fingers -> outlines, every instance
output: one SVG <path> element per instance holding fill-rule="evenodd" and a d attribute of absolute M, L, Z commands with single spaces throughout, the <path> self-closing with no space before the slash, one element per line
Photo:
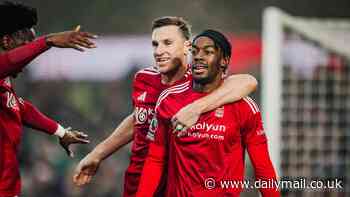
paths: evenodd
<path fill-rule="evenodd" d="M 183 131 L 179 131 L 177 134 L 177 137 L 182 137 L 186 135 L 187 133 L 187 131 L 185 130 L 181 130 Z"/>
<path fill-rule="evenodd" d="M 96 48 L 96 45 L 91 41 L 87 38 L 81 35 L 80 36 L 81 32 L 80 32 L 77 34 L 73 35 L 72 44 L 73 44 L 77 47 L 82 47 L 91 49 L 92 48 Z"/>
<path fill-rule="evenodd" d="M 177 118 L 175 115 L 171 120 L 173 127 L 176 128 L 178 124 L 179 125 L 183 125 L 181 126 L 188 128 L 189 127 L 186 123 L 182 122 L 178 119 Z"/>
<path fill-rule="evenodd" d="M 98 36 L 88 32 L 81 32 L 81 27 L 79 24 L 70 35 L 71 37 L 71 39 L 69 45 L 69 47 L 77 50 L 82 52 L 85 50 L 82 48 L 89 48 L 87 49 L 95 48 L 97 48 L 96 47 L 95 43 L 88 39 L 96 39 L 97 37 Z"/>
<path fill-rule="evenodd" d="M 68 44 L 69 47 L 79 51 L 82 52 L 84 52 L 84 49 L 80 47 L 75 44 L 71 43 L 72 44 Z"/>
<path fill-rule="evenodd" d="M 77 46 L 79 47 L 90 48 L 94 48 L 92 47 L 88 44 L 87 43 L 82 41 L 78 39 L 76 39 L 72 42 Z"/>
<path fill-rule="evenodd" d="M 96 48 L 96 45 L 91 41 L 87 38 L 83 36 L 79 36 L 81 35 L 77 36 L 77 40 L 82 43 L 84 43 L 85 46 L 83 47 L 90 48 Z"/>
<path fill-rule="evenodd" d="M 86 184 L 91 182 L 93 176 L 94 175 L 88 172 L 90 171 L 79 170 L 78 172 L 77 170 L 73 177 L 73 181 L 75 185 L 80 186 L 82 186 Z"/>
<path fill-rule="evenodd" d="M 175 128 L 178 120 L 177 119 L 175 116 L 171 119 L 172 126 Z"/>
<path fill-rule="evenodd" d="M 75 185 L 80 186 L 82 186 L 88 183 L 90 183 L 91 179 L 92 179 L 92 175 L 87 174 L 83 173 L 79 173 L 81 174 L 77 174 L 73 176 L 73 183 L 74 181 Z"/>
<path fill-rule="evenodd" d="M 79 137 L 87 139 L 88 137 L 88 135 L 82 132 L 77 131 L 76 133 Z"/>
<path fill-rule="evenodd" d="M 76 133 L 73 137 L 72 141 L 69 143 L 74 144 L 86 144 L 91 143 L 89 142 L 91 141 L 86 138 L 88 137 L 78 136 Z"/>
<path fill-rule="evenodd" d="M 87 32 L 79 32 L 81 36 L 92 39 L 94 39 L 98 38 L 98 36 L 94 34 Z"/>
<path fill-rule="evenodd" d="M 174 122 L 175 126 L 174 127 L 173 134 L 176 134 L 177 137 L 182 137 L 186 135 L 187 133 L 187 129 L 189 128 L 179 122 Z"/>
<path fill-rule="evenodd" d="M 183 128 L 184 127 L 180 124 L 175 124 L 174 127 L 173 133 L 181 131 Z"/>
<path fill-rule="evenodd" d="M 74 134 L 74 138 L 76 141 L 72 143 L 77 143 L 86 144 L 91 142 L 88 140 L 88 135 L 82 132 L 76 131 L 74 131 L 73 136 Z"/>
<path fill-rule="evenodd" d="M 80 24 L 79 26 L 78 24 L 74 31 L 77 32 L 79 32 L 81 28 Z"/>
<path fill-rule="evenodd" d="M 80 172 L 79 174 L 74 174 L 73 177 L 73 183 L 78 186 L 81 186 L 82 185 L 82 181 L 80 180 L 82 180 Z"/>
<path fill-rule="evenodd" d="M 73 39 L 72 39 L 71 43 L 73 44 L 70 47 L 75 49 L 79 51 L 84 51 L 84 49 L 80 47 L 88 48 L 96 48 L 96 45 L 91 41 L 88 39 L 93 39 L 97 38 L 97 35 L 92 34 L 88 32 L 80 32 L 81 27 L 79 24 L 74 30 L 72 34 L 71 34 Z"/>
<path fill-rule="evenodd" d="M 173 131 L 174 135 L 176 132 L 177 137 L 181 137 L 186 135 L 188 127 L 184 124 L 183 124 L 174 116 L 171 120 L 174 130 Z"/>
<path fill-rule="evenodd" d="M 88 135 L 83 132 L 81 132 L 77 130 L 72 130 L 71 127 L 69 127 L 65 129 L 67 131 L 69 135 L 74 136 L 78 136 L 76 137 L 87 139 L 88 137 Z"/>
<path fill-rule="evenodd" d="M 91 174 L 90 176 L 89 174 L 85 180 L 86 183 L 90 183 L 92 178 Z"/>
<path fill-rule="evenodd" d="M 70 150 L 69 145 L 63 145 L 63 147 L 65 150 L 68 156 L 72 158 L 74 157 L 74 155 L 73 151 Z"/>
<path fill-rule="evenodd" d="M 76 141 L 72 143 L 74 143 L 77 144 L 75 143 L 82 144 L 86 144 L 90 143 L 90 141 L 84 138 L 80 138 L 76 137 L 75 138 Z"/>

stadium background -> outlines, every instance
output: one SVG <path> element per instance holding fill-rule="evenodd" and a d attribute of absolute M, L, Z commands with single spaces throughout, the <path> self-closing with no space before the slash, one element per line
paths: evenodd
<path fill-rule="evenodd" d="M 261 48 L 262 10 L 268 6 L 277 6 L 293 15 L 323 18 L 327 17 L 350 17 L 349 11 L 350 4 L 347 0 L 329 1 L 281 1 L 276 0 L 242 1 L 211 1 L 207 0 L 199 1 L 163 1 L 159 0 L 149 1 L 120 1 L 115 0 L 97 1 L 80 0 L 74 1 L 51 1 L 25 0 L 24 2 L 37 8 L 39 13 L 39 24 L 36 29 L 39 35 L 50 32 L 55 32 L 73 28 L 79 23 L 85 29 L 100 35 L 98 42 L 99 48 L 94 52 L 82 54 L 74 51 L 64 51 L 54 50 L 41 57 L 25 70 L 24 75 L 20 75 L 16 81 L 16 89 L 19 95 L 29 99 L 47 114 L 57 120 L 63 125 L 79 129 L 88 133 L 92 141 L 90 145 L 75 147 L 76 157 L 71 161 L 60 148 L 54 138 L 26 129 L 23 140 L 20 156 L 23 181 L 24 197 L 55 196 L 77 196 L 100 197 L 119 196 L 122 190 L 123 172 L 128 164 L 129 146 L 124 148 L 103 163 L 97 175 L 89 186 L 79 189 L 72 186 L 71 178 L 73 169 L 78 161 L 111 132 L 120 121 L 132 111 L 130 98 L 131 88 L 131 80 L 135 71 L 140 67 L 149 65 L 151 58 L 151 52 L 143 47 L 149 41 L 151 21 L 157 17 L 167 15 L 175 15 L 184 17 L 191 22 L 194 34 L 208 27 L 217 28 L 227 33 L 233 41 L 234 50 L 232 71 L 253 74 L 259 81 L 261 77 Z M 349 163 L 345 163 L 345 167 L 333 166 L 342 177 L 350 178 Z M 339 141 L 343 149 L 342 154 L 349 156 L 350 141 L 348 137 Z M 261 85 L 260 80 L 260 89 L 252 96 L 260 103 Z M 134 44 L 113 46 L 107 43 L 127 43 L 128 39 Z M 339 193 L 327 194 L 324 196 L 347 196 L 344 192 Z M 320 177 L 327 168 L 322 168 L 322 163 L 318 169 Z M 298 69 L 303 70 L 303 60 L 297 63 Z M 241 196 L 256 196 L 256 193 L 250 192 Z M 307 138 L 306 144 L 313 144 L 312 138 Z M 288 146 L 298 146 L 300 141 L 296 141 Z M 115 77 L 108 72 L 113 70 L 117 73 Z M 242 55 L 235 56 L 240 48 Z M 128 55 L 122 51 L 134 51 Z M 350 89 L 347 82 L 344 89 Z M 294 84 L 290 81 L 283 81 L 288 84 Z M 344 127 L 350 123 L 348 118 Z M 252 174 L 250 169 L 247 174 Z M 296 196 L 307 196 L 300 194 Z M 290 137 L 286 135 L 284 139 Z M 329 158 L 333 160 L 338 158 Z"/>

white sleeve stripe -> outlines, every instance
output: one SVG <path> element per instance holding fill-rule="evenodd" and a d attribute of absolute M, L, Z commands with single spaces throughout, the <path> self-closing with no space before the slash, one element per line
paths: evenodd
<path fill-rule="evenodd" d="M 143 71 L 139 71 L 137 74 L 143 73 L 144 74 L 157 75 L 161 73 L 158 73 L 145 70 L 141 70 Z"/>
<path fill-rule="evenodd" d="M 156 106 L 159 105 L 160 102 L 171 93 L 177 93 L 178 91 L 187 90 L 189 86 L 188 85 L 187 83 L 186 86 L 181 87 L 169 90 L 165 92 L 162 93 L 165 93 L 161 95 L 158 99 Z"/>
<path fill-rule="evenodd" d="M 243 99 L 250 107 L 253 112 L 253 114 L 256 114 L 257 113 L 255 109 L 252 105 L 250 101 L 246 98 L 243 98 Z"/>
<path fill-rule="evenodd" d="M 155 110 L 157 110 L 157 109 L 160 104 L 167 96 L 171 94 L 180 93 L 186 91 L 189 87 L 190 86 L 186 86 L 181 88 L 170 90 L 172 91 L 169 91 L 166 93 L 161 97 L 159 97 L 156 105 Z"/>
<path fill-rule="evenodd" d="M 252 105 L 254 106 L 256 111 L 259 112 L 260 111 L 257 104 L 255 102 L 252 98 L 248 97 L 246 98 L 251 101 Z"/>
<path fill-rule="evenodd" d="M 150 68 L 146 68 L 143 70 L 152 72 L 156 73 L 160 73 L 158 70 L 152 67 L 148 67 Z"/>
<path fill-rule="evenodd" d="M 159 98 L 163 97 L 167 92 L 180 89 L 187 86 L 189 83 L 189 81 L 185 82 L 185 83 L 174 86 L 171 87 L 165 90 L 160 94 Z"/>
<path fill-rule="evenodd" d="M 164 97 L 159 100 L 159 102 L 157 102 L 155 109 L 156 111 L 158 107 L 161 103 L 167 96 L 171 94 L 180 93 L 185 91 L 190 87 L 187 87 L 187 88 L 176 91 L 168 92 Z"/>

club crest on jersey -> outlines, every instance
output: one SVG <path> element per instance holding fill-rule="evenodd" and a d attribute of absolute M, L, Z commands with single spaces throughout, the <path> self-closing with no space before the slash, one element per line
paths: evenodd
<path fill-rule="evenodd" d="M 220 118 L 222 118 L 224 115 L 224 106 L 220 107 L 215 110 L 215 117 Z"/>
<path fill-rule="evenodd" d="M 6 106 L 11 109 L 18 110 L 19 110 L 19 107 L 16 99 L 13 93 L 7 92 L 6 93 L 7 100 L 6 102 Z"/>
<path fill-rule="evenodd" d="M 144 102 L 146 100 L 147 92 L 142 93 L 139 97 L 138 95 L 137 99 L 139 101 L 143 101 Z"/>

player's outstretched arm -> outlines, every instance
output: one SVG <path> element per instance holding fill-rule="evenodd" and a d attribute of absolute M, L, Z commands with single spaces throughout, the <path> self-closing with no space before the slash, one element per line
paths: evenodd
<path fill-rule="evenodd" d="M 68 48 L 72 48 L 81 51 L 85 50 L 82 48 L 94 48 L 97 46 L 90 40 L 96 38 L 96 36 L 88 32 L 80 32 L 80 25 L 75 30 L 56 33 L 50 34 L 46 36 L 43 36 L 25 45 L 16 48 L 6 52 L 0 54 L 0 79 L 4 78 L 17 73 L 21 71 L 26 65 L 39 55 L 46 51 L 51 47 Z"/>
<path fill-rule="evenodd" d="M 252 76 L 248 74 L 235 74 L 237 75 L 232 75 L 225 79 L 223 84 L 217 89 L 208 95 L 202 98 L 197 100 L 190 104 L 182 108 L 173 118 L 173 123 L 177 129 L 177 125 L 181 125 L 181 130 L 183 125 L 187 129 L 188 128 L 195 124 L 199 118 L 200 114 L 213 110 L 225 104 L 231 103 L 239 100 L 253 92 L 256 88 L 258 83 L 256 79 Z"/>
<path fill-rule="evenodd" d="M 99 144 L 87 155 L 80 161 L 75 170 L 73 177 L 73 182 L 78 186 L 82 186 L 90 182 L 92 177 L 95 175 L 101 162 L 115 152 L 128 143 L 132 140 L 134 119 L 133 114 L 128 115 L 122 122 L 114 131 L 109 137 Z"/>
<path fill-rule="evenodd" d="M 46 43 L 45 37 L 41 37 L 27 44 L 16 48 L 9 51 L 4 52 L 0 54 L 0 77 L 1 79 L 17 73 L 21 71 L 27 64 L 39 55 L 44 52 L 49 48 Z"/>
<path fill-rule="evenodd" d="M 94 39 L 98 37 L 97 36 L 88 32 L 86 32 L 80 31 L 80 26 L 76 26 L 75 30 L 62 32 L 50 34 L 46 36 L 46 41 L 49 46 L 52 46 L 60 48 L 70 48 L 75 49 L 79 51 L 84 51 L 84 48 L 90 49 L 92 48 L 96 48 L 96 47 L 95 43 L 90 39 Z"/>
<path fill-rule="evenodd" d="M 89 143 L 88 137 L 85 133 L 70 129 L 70 128 L 65 129 L 55 121 L 49 118 L 42 113 L 33 105 L 28 101 L 20 99 L 20 103 L 23 122 L 25 126 L 53 135 L 53 134 L 59 136 L 59 141 L 60 145 L 64 148 L 68 155 L 68 156 L 73 157 L 74 153 L 70 150 L 69 146 L 76 143 L 83 144 Z"/>

